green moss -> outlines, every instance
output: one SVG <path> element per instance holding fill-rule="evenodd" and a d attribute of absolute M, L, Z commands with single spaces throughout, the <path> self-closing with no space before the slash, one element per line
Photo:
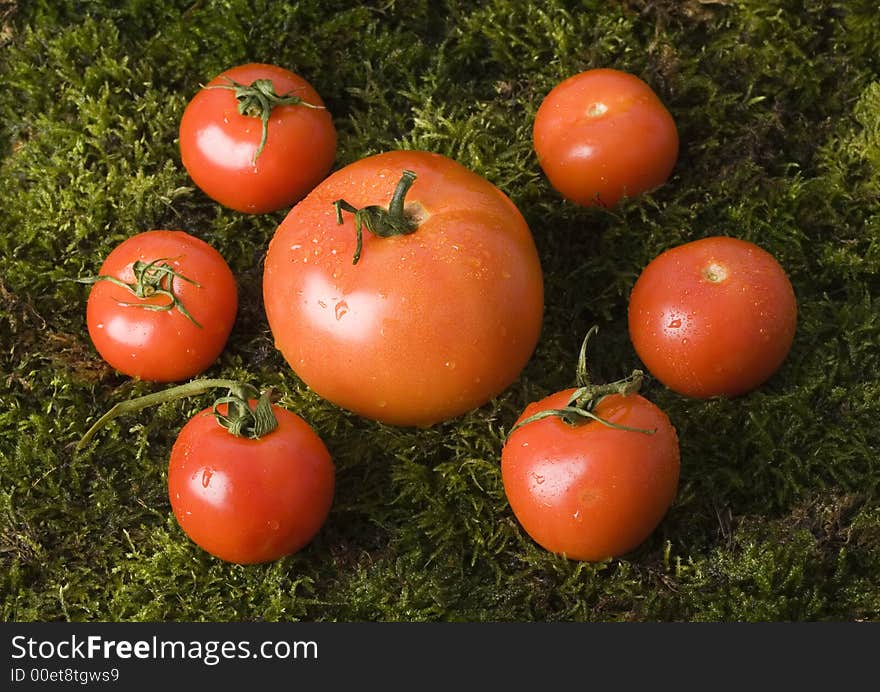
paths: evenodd
<path fill-rule="evenodd" d="M 0 11 L 0 354 L 0 612 L 5 620 L 821 620 L 880 619 L 880 506 L 879 502 L 880 330 L 880 35 L 874 2 L 528 2 L 515 0 L 390 3 L 125 1 L 116 3 L 36 1 Z M 245 60 L 279 63 L 307 77 L 324 97 L 340 133 L 337 166 L 392 147 L 423 148 L 447 154 L 493 181 L 518 205 L 533 230 L 546 274 L 546 313 L 541 342 L 518 382 L 478 411 L 426 430 L 392 428 L 361 419 L 319 398 L 297 379 L 274 348 L 261 304 L 261 256 L 284 212 L 249 217 L 220 208 L 194 187 L 180 164 L 176 138 L 180 114 L 200 83 Z M 617 379 L 638 364 L 626 330 L 626 298 L 642 267 L 663 249 L 714 233 L 748 238 L 774 253 L 791 276 L 800 307 L 795 346 L 780 371 L 760 389 L 736 400 L 689 401 L 650 381 L 644 392 L 668 412 L 682 440 L 682 480 L 677 500 L 656 532 L 631 555 L 596 565 L 570 562 L 544 552 L 520 530 L 504 497 L 498 462 L 504 435 L 526 403 L 572 383 L 578 347 L 591 324 L 601 328 L 590 349 L 595 380 Z M 113 246 L 135 232 L 160 227 L 185 229 L 216 245 L 240 280 L 241 306 L 230 343 L 211 373 L 271 386 L 325 438 L 337 465 L 337 494 L 329 520 L 315 541 L 294 557 L 249 568 L 218 562 L 190 543 L 173 519 L 165 492 L 166 460 L 177 429 L 208 399 L 171 404 L 112 424 L 85 458 L 72 458 L 71 447 L 95 417 L 119 400 L 156 389 L 116 374 L 95 354 L 84 328 L 85 287 L 62 279 L 93 273 Z M 531 149 L 531 123 L 542 98 L 562 77 L 599 65 L 629 70 L 651 84 L 676 118 L 683 146 L 669 184 L 611 210 L 583 209 L 565 202 L 547 185 Z"/>

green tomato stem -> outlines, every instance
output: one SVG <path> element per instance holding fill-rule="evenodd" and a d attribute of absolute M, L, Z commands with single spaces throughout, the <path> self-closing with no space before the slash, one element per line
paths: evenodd
<path fill-rule="evenodd" d="M 338 199 L 333 203 L 336 211 L 337 224 L 343 224 L 343 211 L 354 214 L 357 238 L 356 248 L 352 264 L 357 264 L 361 256 L 363 241 L 363 227 L 378 237 L 388 237 L 411 234 L 418 229 L 418 224 L 405 210 L 405 198 L 417 176 L 415 172 L 408 170 L 404 170 L 392 196 L 391 200 L 387 209 L 379 205 L 371 205 L 359 209 L 343 199 Z"/>
<path fill-rule="evenodd" d="M 201 284 L 175 271 L 167 257 L 147 262 L 135 261 L 132 266 L 136 282 L 128 284 L 113 276 L 103 275 L 75 279 L 76 282 L 90 285 L 102 281 L 107 281 L 127 290 L 138 299 L 143 300 L 156 296 L 165 296 L 170 302 L 160 304 L 137 302 L 119 302 L 122 307 L 134 307 L 154 311 L 167 311 L 176 309 L 199 328 L 203 327 L 191 314 L 173 290 L 173 282 L 176 278 L 187 282 L 201 289 Z"/>
<path fill-rule="evenodd" d="M 548 409 L 538 412 L 515 425 L 508 434 L 508 438 L 518 429 L 528 424 L 550 417 L 557 417 L 571 425 L 579 425 L 593 420 L 613 429 L 646 434 L 652 434 L 657 431 L 626 426 L 610 422 L 593 413 L 594 409 L 604 397 L 613 394 L 627 396 L 638 392 L 644 380 L 644 373 L 636 368 L 629 377 L 613 382 L 601 385 L 590 384 L 586 364 L 586 350 L 590 337 L 598 332 L 598 326 L 593 326 L 587 333 L 582 343 L 579 355 L 576 378 L 577 388 L 572 394 L 564 407 L 557 409 Z"/>
<path fill-rule="evenodd" d="M 217 400 L 213 406 L 213 412 L 219 425 L 235 436 L 247 436 L 255 440 L 269 433 L 277 427 L 277 421 L 272 410 L 268 391 L 260 395 L 257 389 L 244 383 L 226 379 L 200 379 L 133 399 L 117 403 L 93 424 L 76 445 L 75 453 L 82 451 L 90 442 L 96 433 L 113 419 L 142 410 L 149 407 L 204 393 L 215 388 L 224 388 L 229 390 L 228 395 Z M 255 410 L 251 411 L 248 400 L 260 396 Z M 228 404 L 227 415 L 219 414 L 218 407 L 223 403 Z"/>
<path fill-rule="evenodd" d="M 273 83 L 271 79 L 258 79 L 249 85 L 242 84 L 228 77 L 224 77 L 228 84 L 221 84 L 203 87 L 207 89 L 225 89 L 233 91 L 234 95 L 238 102 L 237 109 L 239 113 L 244 116 L 259 118 L 262 124 L 262 131 L 260 143 L 253 157 L 254 165 L 266 146 L 268 135 L 268 125 L 272 110 L 278 105 L 300 105 L 307 108 L 323 110 L 323 106 L 312 104 L 303 100 L 300 96 L 295 95 L 293 91 L 280 95 L 275 92 Z"/>

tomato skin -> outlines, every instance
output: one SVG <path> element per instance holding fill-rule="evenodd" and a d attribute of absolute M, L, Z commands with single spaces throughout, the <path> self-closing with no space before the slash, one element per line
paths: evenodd
<path fill-rule="evenodd" d="M 180 123 L 179 138 L 182 163 L 197 186 L 210 197 L 225 206 L 244 213 L 266 213 L 292 205 L 314 187 L 330 170 L 336 155 L 337 134 L 329 111 L 300 105 L 278 105 L 272 110 L 265 147 L 254 163 L 254 158 L 262 137 L 261 118 L 239 114 L 234 93 L 227 89 L 207 88 L 230 84 L 226 78 L 249 86 L 257 79 L 271 79 L 277 95 L 293 92 L 309 105 L 324 106 L 321 97 L 305 79 L 283 68 L 269 64 L 251 63 L 226 70 L 212 80 L 194 96 L 185 109 Z"/>
<path fill-rule="evenodd" d="M 613 394 L 601 398 L 594 410 L 595 414 L 610 422 L 657 432 L 651 434 L 613 429 L 594 421 L 573 426 L 554 416 L 531 422 L 512 432 L 502 450 L 501 466 L 504 489 L 515 517 L 529 536 L 545 549 L 575 560 L 598 561 L 623 555 L 640 545 L 657 527 L 675 498 L 679 482 L 680 461 L 677 435 L 666 414 L 654 404 L 638 394 L 623 395 Z M 518 423 L 541 411 L 564 407 L 575 390 L 570 388 L 528 405 Z"/>
<path fill-rule="evenodd" d="M 753 243 L 720 235 L 690 242 L 663 252 L 646 266 L 633 287 L 628 305 L 628 318 L 630 337 L 637 354 L 651 374 L 672 390 L 689 397 L 704 399 L 716 396 L 734 397 L 752 390 L 767 380 L 778 369 L 789 353 L 796 331 L 797 305 L 793 288 L 783 268 L 772 255 Z"/>
<path fill-rule="evenodd" d="M 539 163 L 551 184 L 563 197 L 579 205 L 613 207 L 624 195 L 632 197 L 662 185 L 670 176 L 678 157 L 679 141 L 676 125 L 671 115 L 651 88 L 637 76 L 617 70 L 601 68 L 585 71 L 567 78 L 552 89 L 539 106 L 533 125 L 533 143 Z"/>
<path fill-rule="evenodd" d="M 518 376 L 537 344 L 543 315 L 543 276 L 533 238 L 523 217 L 506 195 L 485 179 L 442 155 L 416 151 L 396 151 L 365 158 L 334 173 L 291 210 L 271 241 L 265 261 L 263 291 L 266 314 L 277 346 L 299 377 L 323 398 L 368 418 L 396 425 L 428 426 L 481 406 L 506 388 Z M 375 204 L 387 206 L 403 170 L 412 169 L 418 176 L 406 198 L 406 208 L 421 220 L 415 233 L 380 239 L 365 231 L 360 260 L 352 265 L 356 242 L 355 222 L 349 213 L 338 226 L 332 203 L 342 197 L 357 207 Z"/>
<path fill-rule="evenodd" d="M 308 424 L 294 413 L 272 405 L 279 427 L 258 440 L 234 436 L 218 425 L 209 407 L 191 418 L 181 430 L 172 449 L 168 470 L 168 491 L 173 512 L 183 531 L 199 546 L 216 557 L 230 562 L 249 564 L 268 562 L 296 552 L 309 543 L 324 524 L 331 508 L 335 484 L 334 465 L 324 443 Z M 226 404 L 218 408 L 225 416 Z"/>
<path fill-rule="evenodd" d="M 235 278 L 223 257 L 206 242 L 182 231 L 172 230 L 150 230 L 135 235 L 116 246 L 103 262 L 98 274 L 113 276 L 128 284 L 135 282 L 134 261 L 148 262 L 167 258 L 178 273 L 200 284 L 196 286 L 179 278 L 173 278 L 173 292 L 200 326 L 195 324 L 176 308 L 165 311 L 156 311 L 119 303 L 169 304 L 168 297 L 158 296 L 139 299 L 127 290 L 104 280 L 93 283 L 87 302 L 86 317 L 89 334 L 97 351 L 112 367 L 129 376 L 155 382 L 170 382 L 186 379 L 202 372 L 212 365 L 224 348 L 234 323 L 237 310 L 237 288 Z"/>

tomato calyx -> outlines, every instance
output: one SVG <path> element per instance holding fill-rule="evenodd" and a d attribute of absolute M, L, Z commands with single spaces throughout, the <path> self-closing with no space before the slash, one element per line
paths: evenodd
<path fill-rule="evenodd" d="M 352 264 L 356 266 L 361 256 L 363 241 L 363 227 L 373 234 L 379 237 L 388 237 L 411 234 L 418 229 L 418 223 L 404 209 L 405 197 L 417 177 L 414 171 L 406 169 L 402 172 L 402 176 L 395 189 L 388 207 L 384 208 L 380 205 L 370 205 L 359 209 L 343 199 L 339 199 L 333 202 L 336 213 L 337 223 L 341 225 L 343 221 L 342 211 L 354 214 L 356 227 L 357 242 Z"/>
<path fill-rule="evenodd" d="M 586 350 L 590 337 L 598 331 L 598 327 L 593 326 L 584 338 L 579 355 L 576 377 L 577 388 L 570 397 L 565 406 L 557 409 L 545 409 L 521 421 L 512 428 L 508 436 L 518 429 L 528 424 L 550 417 L 558 417 L 564 422 L 573 426 L 593 421 L 614 429 L 653 435 L 657 430 L 631 427 L 611 422 L 594 413 L 595 408 L 604 397 L 613 394 L 627 396 L 638 392 L 644 380 L 644 372 L 636 368 L 628 377 L 606 384 L 592 384 L 589 379 L 586 363 Z"/>
<path fill-rule="evenodd" d="M 148 407 L 188 397 L 202 394 L 214 388 L 224 388 L 228 390 L 227 395 L 215 401 L 212 410 L 217 423 L 232 435 L 257 440 L 271 433 L 277 427 L 278 423 L 272 408 L 270 392 L 264 390 L 262 394 L 253 386 L 232 380 L 224 379 L 200 379 L 140 397 L 117 403 L 93 424 L 76 445 L 75 453 L 82 451 L 98 431 L 114 418 L 139 411 Z M 259 397 L 255 408 L 251 409 L 249 399 Z M 224 404 L 228 405 L 226 414 L 220 414 L 219 407 Z"/>
<path fill-rule="evenodd" d="M 138 299 L 144 300 L 157 296 L 165 296 L 170 302 L 160 304 L 141 302 L 118 302 L 121 307 L 135 307 L 155 311 L 167 311 L 176 309 L 200 329 L 201 324 L 191 315 L 173 289 L 173 280 L 176 278 L 201 288 L 201 284 L 175 271 L 168 258 L 160 258 L 149 262 L 135 261 L 131 267 L 136 280 L 130 284 L 110 275 L 101 275 L 76 279 L 77 282 L 90 285 L 102 281 L 107 281 L 127 290 Z"/>
<path fill-rule="evenodd" d="M 212 411 L 219 425 L 235 436 L 240 437 L 245 436 L 251 439 L 259 439 L 274 430 L 278 425 L 276 417 L 272 411 L 270 394 L 268 391 L 261 393 L 252 386 L 239 383 L 232 383 L 226 396 L 218 399 L 213 403 Z M 255 409 L 250 408 L 249 399 L 258 397 Z M 224 416 L 219 410 L 220 404 L 227 404 L 227 412 Z"/>
<path fill-rule="evenodd" d="M 209 85 L 203 88 L 210 89 L 224 89 L 232 91 L 238 103 L 237 110 L 243 116 L 259 118 L 262 123 L 262 131 L 260 143 L 253 157 L 254 164 L 263 151 L 267 141 L 268 133 L 268 125 L 272 110 L 278 105 L 300 105 L 311 109 L 324 110 L 323 106 L 310 103 L 295 94 L 291 91 L 279 96 L 275 91 L 273 81 L 267 78 L 257 79 L 250 85 L 240 83 L 228 77 L 224 77 L 228 84 Z"/>

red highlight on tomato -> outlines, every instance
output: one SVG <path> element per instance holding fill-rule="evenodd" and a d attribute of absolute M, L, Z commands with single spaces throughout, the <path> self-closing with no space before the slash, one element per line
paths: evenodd
<path fill-rule="evenodd" d="M 206 242 L 180 230 L 150 230 L 133 236 L 119 244 L 104 260 L 98 275 L 79 281 L 92 284 L 87 304 L 86 316 L 89 334 L 97 351 L 112 367 L 129 376 L 151 381 L 166 382 L 180 381 L 201 373 L 214 363 L 224 348 L 234 323 L 238 305 L 236 280 L 224 258 Z"/>
<path fill-rule="evenodd" d="M 117 403 L 91 426 L 75 447 L 76 454 L 87 449 L 95 434 L 115 418 L 153 406 L 204 393 L 218 387 L 229 392 L 190 419 L 179 432 L 168 462 L 168 494 L 173 513 L 183 531 L 195 544 L 221 560 L 243 564 L 267 563 L 295 553 L 307 545 L 323 526 L 331 509 L 335 486 L 335 466 L 320 436 L 299 416 L 272 403 L 269 391 L 261 393 L 245 383 L 223 379 L 197 379 L 165 390 Z"/>
<path fill-rule="evenodd" d="M 291 210 L 271 240 L 264 265 L 263 294 L 267 318 L 277 346 L 295 372 L 318 394 L 341 407 L 389 424 L 427 426 L 483 405 L 515 381 L 537 344 L 543 315 L 543 277 L 535 243 L 526 222 L 511 200 L 490 182 L 445 156 L 419 151 L 394 151 L 362 159 L 332 174 Z"/>
<path fill-rule="evenodd" d="M 333 121 L 317 91 L 303 77 L 277 66 L 259 63 L 252 63 L 228 69 L 213 79 L 194 96 L 185 109 L 180 123 L 179 138 L 182 163 L 197 186 L 211 198 L 229 208 L 246 213 L 266 213 L 290 206 L 306 194 L 327 175 L 335 159 L 337 136 Z"/>
<path fill-rule="evenodd" d="M 516 422 L 501 451 L 501 471 L 504 490 L 515 517 L 529 536 L 544 549 L 575 560 L 596 561 L 622 556 L 642 544 L 658 526 L 676 497 L 680 470 L 680 455 L 677 434 L 667 415 L 653 403 L 637 393 L 644 374 L 637 370 L 627 380 L 598 386 L 588 382 L 584 357 L 585 339 L 578 368 L 578 387 L 557 392 L 528 405 Z"/>
<path fill-rule="evenodd" d="M 652 89 L 635 75 L 613 69 L 602 68 L 585 71 L 568 78 L 554 87 L 540 104 L 533 126 L 533 144 L 540 165 L 553 187 L 566 199 L 583 206 L 614 207 L 623 196 L 633 197 L 662 185 L 670 176 L 678 157 L 679 141 L 676 125 L 671 115 Z"/>
<path fill-rule="evenodd" d="M 753 243 L 730 237 L 716 236 L 687 243 L 663 252 L 645 267 L 633 287 L 628 306 L 629 333 L 636 352 L 651 374 L 672 390 L 683 395 L 701 399 L 717 396 L 734 397 L 753 390 L 771 377 L 785 360 L 793 343 L 797 319 L 796 297 L 786 273 L 774 256 Z"/>
<path fill-rule="evenodd" d="M 172 510 L 183 531 L 199 546 L 216 557 L 235 563 L 250 564 L 272 561 L 299 551 L 313 539 L 325 522 L 332 504 L 335 482 L 335 470 L 327 448 L 311 427 L 296 414 L 274 405 L 272 410 L 277 420 L 277 427 L 258 439 L 232 435 L 217 423 L 210 407 L 192 417 L 180 431 L 172 449 L 168 467 L 168 492 Z M 217 407 L 221 415 L 227 415 L 228 403 Z M 256 401 L 249 400 L 249 406 L 256 407 Z"/>

